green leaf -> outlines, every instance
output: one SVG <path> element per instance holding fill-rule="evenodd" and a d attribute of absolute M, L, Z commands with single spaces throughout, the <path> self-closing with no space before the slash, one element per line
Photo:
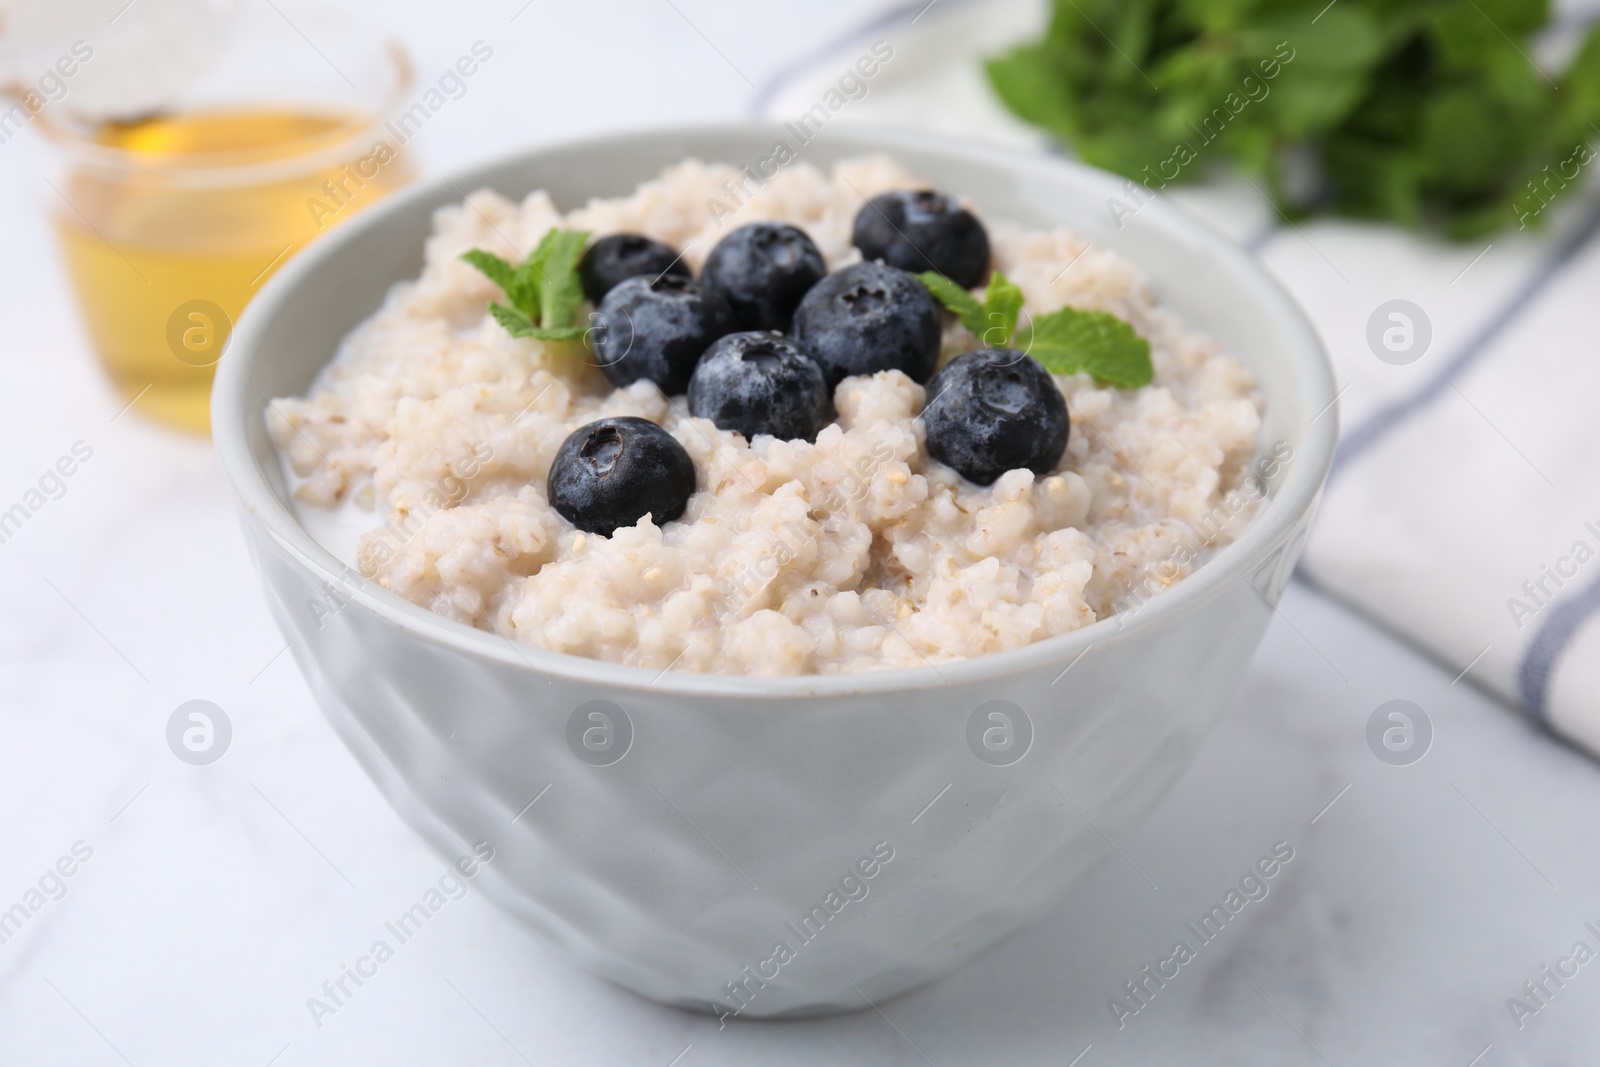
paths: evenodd
<path fill-rule="evenodd" d="M 505 292 L 515 302 L 514 295 L 518 291 L 517 268 L 497 255 L 480 249 L 471 249 L 461 255 L 460 259 L 475 267 Z"/>
<path fill-rule="evenodd" d="M 930 271 L 919 273 L 917 277 L 944 307 L 956 314 L 965 327 L 976 336 L 981 337 L 988 324 L 983 304 L 968 291 L 947 277 L 937 272 Z"/>
<path fill-rule="evenodd" d="M 1600 26 L 1595 26 L 1589 31 L 1567 71 L 1563 84 L 1567 109 L 1579 123 L 1600 122 Z"/>
<path fill-rule="evenodd" d="M 1250 9 L 1258 5 L 1252 0 L 1181 0 L 1176 6 L 1182 9 L 1185 15 L 1199 26 L 1212 30 L 1236 27 L 1248 19 Z"/>
<path fill-rule="evenodd" d="M 480 249 L 467 250 L 460 258 L 478 269 L 498 285 L 506 294 L 508 304 L 492 303 L 488 312 L 514 337 L 531 337 L 542 340 L 570 340 L 586 337 L 587 327 L 572 325 L 584 297 L 577 268 L 590 233 L 551 228 L 524 262 L 514 267 L 496 255 Z"/>
<path fill-rule="evenodd" d="M 1362 103 L 1369 84 L 1360 76 L 1346 71 L 1319 71 L 1308 67 L 1297 70 L 1290 66 L 1281 75 L 1264 105 L 1271 107 L 1282 136 L 1298 140 L 1307 140 L 1323 135 L 1352 115 L 1360 115 L 1366 105 Z"/>
<path fill-rule="evenodd" d="M 1324 164 L 1342 213 L 1359 218 L 1381 218 L 1409 227 L 1419 227 L 1423 220 L 1422 161 L 1413 151 L 1397 151 L 1357 139 L 1334 138 L 1327 148 Z"/>
<path fill-rule="evenodd" d="M 1098 384 L 1130 389 L 1148 384 L 1154 378 L 1148 342 L 1136 334 L 1128 323 L 1108 313 L 1065 308 L 1035 319 L 1019 336 L 1017 346 L 1054 374 L 1089 373 Z"/>
<path fill-rule="evenodd" d="M 461 259 L 477 268 L 499 286 L 505 294 L 511 307 L 520 312 L 531 321 L 537 315 L 539 302 L 538 278 L 529 276 L 526 264 L 514 267 L 508 262 L 493 254 L 480 249 L 471 249 L 461 255 Z"/>
<path fill-rule="evenodd" d="M 527 335 L 541 340 L 554 341 L 567 341 L 585 339 L 589 331 L 587 326 L 570 325 L 559 327 L 535 327 L 530 330 Z"/>
<path fill-rule="evenodd" d="M 987 347 L 1005 347 L 1012 339 L 1023 302 L 1022 291 L 997 270 L 993 272 L 981 302 L 970 292 L 949 278 L 937 272 L 921 272 L 917 277 L 948 310 L 956 314 L 964 326 Z"/>
<path fill-rule="evenodd" d="M 1261 57 L 1273 56 L 1283 63 L 1282 78 L 1298 69 L 1356 72 L 1369 70 L 1382 58 L 1385 36 L 1377 14 L 1347 2 L 1329 6 L 1312 27 L 1309 20 L 1317 13 L 1304 4 L 1298 9 L 1257 18 L 1240 36 L 1245 55 Z"/>
<path fill-rule="evenodd" d="M 1046 128 L 1063 137 L 1072 137 L 1080 131 L 1079 114 L 1069 86 L 1048 48 L 1040 46 L 1025 46 L 987 62 L 986 70 L 991 86 L 1006 106 L 1024 120 Z"/>
<path fill-rule="evenodd" d="M 1003 347 L 1009 344 L 1014 334 L 1023 303 L 1023 295 L 1020 288 L 998 271 L 993 271 L 984 297 L 982 310 L 987 326 L 978 336 L 990 347 Z"/>
<path fill-rule="evenodd" d="M 488 309 L 490 314 L 513 337 L 533 336 L 533 331 L 537 328 L 529 316 L 520 310 L 498 303 L 491 303 Z"/>
<path fill-rule="evenodd" d="M 535 325 L 528 316 L 516 309 L 496 303 L 489 306 L 489 313 L 514 337 L 528 337 L 545 341 L 568 341 L 585 339 L 589 330 L 588 326 L 572 325 L 557 327 L 546 327 Z"/>
<path fill-rule="evenodd" d="M 1506 160 L 1524 154 L 1518 123 L 1495 98 L 1481 89 L 1463 88 L 1440 91 L 1432 96 L 1423 108 L 1419 147 L 1428 164 L 1429 176 L 1435 185 L 1446 191 L 1469 195 L 1477 190 L 1497 186 Z"/>
<path fill-rule="evenodd" d="M 1494 23 L 1498 30 L 1508 35 L 1531 34 L 1540 29 L 1551 15 L 1549 0 L 1475 0 L 1483 15 Z"/>
<path fill-rule="evenodd" d="M 530 275 L 538 279 L 540 326 L 547 328 L 568 326 L 583 299 L 581 282 L 577 273 L 577 266 L 590 235 L 583 231 L 567 231 L 553 228 L 545 234 L 525 265 Z"/>

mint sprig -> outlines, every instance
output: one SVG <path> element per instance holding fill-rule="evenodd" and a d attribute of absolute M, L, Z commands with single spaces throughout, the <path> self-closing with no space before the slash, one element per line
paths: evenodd
<path fill-rule="evenodd" d="M 506 295 L 507 303 L 490 303 L 489 312 L 513 337 L 532 337 L 540 340 L 567 341 L 583 338 L 588 328 L 572 322 L 584 298 L 577 267 L 590 234 L 583 231 L 567 231 L 552 227 L 521 265 L 513 265 L 495 254 L 479 249 L 469 250 L 460 257 L 498 285 Z"/>
<path fill-rule="evenodd" d="M 992 273 L 990 282 L 981 302 L 968 291 L 943 274 L 930 271 L 921 273 L 916 276 L 946 308 L 955 314 L 967 329 L 992 347 L 1000 347 L 1007 343 L 1014 329 L 1022 304 L 1022 292 L 998 271 Z"/>
<path fill-rule="evenodd" d="M 982 300 L 944 275 L 931 271 L 917 275 L 930 292 L 988 347 L 1014 347 L 1031 356 L 1053 374 L 1089 373 L 1098 384 L 1130 389 L 1146 385 L 1154 378 L 1148 343 L 1124 320 L 1105 312 L 1065 308 L 1038 317 L 1018 329 L 1023 297 L 1020 289 L 997 270 L 992 274 Z"/>

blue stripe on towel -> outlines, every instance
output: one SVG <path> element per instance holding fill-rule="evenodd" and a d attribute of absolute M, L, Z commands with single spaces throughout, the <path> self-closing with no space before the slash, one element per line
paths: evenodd
<path fill-rule="evenodd" d="M 1577 255 L 1600 228 L 1600 201 L 1590 206 L 1582 222 L 1528 278 L 1479 331 L 1419 390 L 1386 405 L 1345 435 L 1341 441 L 1328 481 L 1330 486 L 1347 465 L 1444 393 L 1459 376 L 1479 359 L 1499 336 L 1529 305 L 1535 296 Z"/>
<path fill-rule="evenodd" d="M 1579 225 L 1499 308 L 1486 324 L 1420 389 L 1381 408 L 1361 424 L 1344 435 L 1328 479 L 1330 486 L 1349 464 L 1435 400 L 1486 353 L 1494 341 L 1519 317 L 1541 290 L 1579 254 L 1600 229 L 1600 202 L 1590 206 Z M 1526 712 L 1542 721 L 1547 715 L 1548 685 L 1555 666 L 1582 624 L 1600 608 L 1600 579 L 1554 607 L 1525 652 L 1516 675 L 1517 693 Z"/>
<path fill-rule="evenodd" d="M 1596 579 L 1573 596 L 1554 605 L 1526 651 L 1517 673 L 1518 692 L 1525 709 L 1533 716 L 1542 720 L 1546 719 L 1549 682 L 1556 664 L 1580 628 L 1600 607 L 1600 579 Z"/>

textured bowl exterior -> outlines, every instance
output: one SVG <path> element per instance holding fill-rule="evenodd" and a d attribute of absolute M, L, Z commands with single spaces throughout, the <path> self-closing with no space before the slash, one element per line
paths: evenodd
<path fill-rule="evenodd" d="M 1290 444 L 1295 457 L 1249 531 L 1191 578 L 1132 614 L 1014 652 L 959 663 L 844 677 L 769 679 L 651 672 L 544 652 L 437 618 L 361 579 L 311 540 L 294 520 L 262 422 L 263 397 L 303 391 L 343 335 L 392 282 L 414 275 L 432 209 L 457 198 L 451 183 L 426 185 L 377 208 L 306 252 L 271 282 L 241 323 L 220 369 L 212 422 L 272 610 L 329 720 L 400 814 L 442 854 L 454 858 L 487 841 L 495 856 L 478 877 L 489 897 L 595 972 L 655 1000 L 698 1010 L 774 1018 L 859 1009 L 940 977 L 1056 904 L 1072 880 L 1111 850 L 1107 838 L 1141 819 L 1181 775 L 1247 666 L 1294 567 L 1332 451 L 1331 375 L 1316 339 L 1287 298 L 1241 253 L 1159 204 L 1141 210 L 1135 234 L 1108 229 L 1103 204 L 1119 183 L 1081 167 L 901 135 L 837 131 L 817 162 L 885 146 L 938 184 L 963 191 L 995 215 L 1076 225 L 1135 258 L 1161 253 L 1179 310 L 1246 356 L 1270 404 L 1267 437 Z M 565 208 L 592 192 L 621 192 L 683 155 L 739 161 L 763 157 L 777 133 L 759 126 L 650 133 L 526 153 L 453 180 L 463 190 L 487 183 L 512 195 L 549 186 Z M 1233 301 L 1220 312 L 1193 280 L 1204 266 Z"/>

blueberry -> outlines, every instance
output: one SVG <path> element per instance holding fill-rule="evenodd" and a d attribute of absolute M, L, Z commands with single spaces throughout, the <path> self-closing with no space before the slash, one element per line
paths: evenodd
<path fill-rule="evenodd" d="M 808 292 L 795 312 L 793 334 L 795 341 L 820 364 L 831 388 L 846 376 L 869 374 L 882 370 L 899 369 L 918 382 L 926 382 L 936 366 L 941 341 L 942 323 L 940 307 L 923 284 L 909 273 L 877 263 L 860 263 L 829 275 Z"/>
<path fill-rule="evenodd" d="M 712 345 L 702 357 L 687 387 L 690 414 L 712 420 L 719 429 L 737 431 L 749 440 L 762 433 L 782 439 L 811 441 L 829 419 L 830 396 L 822 369 L 792 341 L 775 332 L 750 331 L 727 335 Z"/>
<path fill-rule="evenodd" d="M 966 289 L 976 286 L 983 278 L 989 266 L 990 246 L 986 231 L 979 220 L 950 197 L 932 190 L 902 191 L 884 193 L 870 199 L 856 215 L 851 240 L 866 260 L 879 260 L 911 272 L 938 271 Z"/>
<path fill-rule="evenodd" d="M 583 290 L 590 302 L 597 304 L 615 286 L 626 279 L 641 275 L 655 276 L 670 274 L 687 278 L 693 276 L 679 253 L 670 247 L 639 234 L 619 233 L 599 239 L 585 253 L 578 268 Z"/>
<path fill-rule="evenodd" d="M 658 527 L 681 516 L 697 481 L 692 459 L 682 445 L 658 425 L 643 418 L 622 416 L 602 419 L 580 427 L 563 442 L 551 466 L 546 493 L 553 508 L 580 530 L 609 537 L 617 527 L 634 526 L 647 512 Z"/>
<path fill-rule="evenodd" d="M 721 295 L 675 273 L 656 277 L 635 276 L 618 284 L 602 299 L 596 314 L 596 327 L 591 334 L 596 360 L 608 379 L 620 388 L 646 378 L 655 382 L 666 395 L 682 393 L 700 355 L 716 339 L 734 330 L 731 310 Z"/>
<path fill-rule="evenodd" d="M 1009 349 L 982 349 L 959 356 L 938 372 L 928 386 L 923 415 L 929 454 L 976 484 L 987 485 L 1009 470 L 1027 468 L 1040 475 L 1050 472 L 1059 463 L 1068 439 L 1069 422 L 1065 398 L 1048 372 L 1031 356 Z"/>
<path fill-rule="evenodd" d="M 702 283 L 722 294 L 733 310 L 740 330 L 789 330 L 794 310 L 807 291 L 827 274 L 824 258 L 811 239 L 798 228 L 778 222 L 757 222 L 733 230 L 712 249 L 701 272 Z"/>

